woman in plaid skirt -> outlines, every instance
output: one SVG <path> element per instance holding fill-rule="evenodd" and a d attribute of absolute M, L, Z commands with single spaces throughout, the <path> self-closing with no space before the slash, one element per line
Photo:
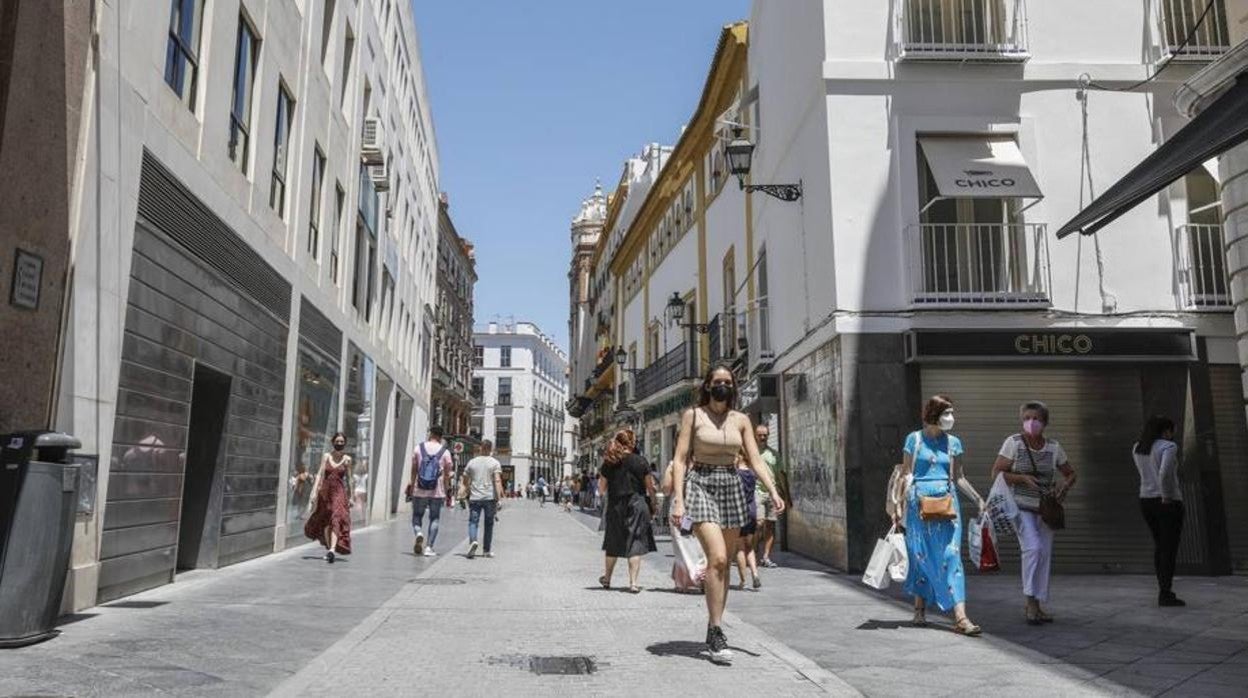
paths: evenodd
<path fill-rule="evenodd" d="M 740 530 L 748 518 L 747 504 L 735 465 L 738 452 L 744 451 L 748 463 L 767 490 L 778 512 L 784 511 L 784 503 L 778 494 L 768 469 L 760 456 L 749 417 L 734 409 L 737 397 L 735 376 L 727 366 L 720 364 L 711 367 L 702 380 L 696 407 L 684 413 L 671 467 L 673 488 L 671 519 L 673 526 L 683 526 L 685 518 L 689 520 L 707 558 L 707 571 L 704 586 L 708 615 L 707 642 L 711 660 L 721 664 L 731 663 L 732 655 L 721 627 L 730 580 L 729 551 L 737 551 Z"/>

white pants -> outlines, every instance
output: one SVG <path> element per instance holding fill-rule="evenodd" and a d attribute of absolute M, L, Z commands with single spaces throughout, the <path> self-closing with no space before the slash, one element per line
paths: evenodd
<path fill-rule="evenodd" d="M 1023 591 L 1026 596 L 1033 597 L 1039 601 L 1047 601 L 1052 556 L 1053 532 L 1042 520 L 1038 512 L 1021 511 L 1018 523 L 1018 535 L 1021 551 L 1021 567 Z"/>

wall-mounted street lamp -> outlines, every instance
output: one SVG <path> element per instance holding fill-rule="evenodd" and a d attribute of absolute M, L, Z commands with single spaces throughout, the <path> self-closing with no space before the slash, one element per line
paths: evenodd
<path fill-rule="evenodd" d="M 749 174 L 752 164 L 752 157 L 755 146 L 750 140 L 741 136 L 739 128 L 734 137 L 725 147 L 725 152 L 730 173 L 737 177 L 741 190 L 748 192 L 759 191 L 778 199 L 791 202 L 799 200 L 802 196 L 802 186 L 800 182 L 796 184 L 744 184 L 744 177 Z"/>
<path fill-rule="evenodd" d="M 665 310 L 665 315 L 669 324 L 675 324 L 683 328 L 690 328 L 697 332 L 704 334 L 708 333 L 710 329 L 709 324 L 691 323 L 682 323 L 686 307 L 684 301 L 677 292 L 673 292 L 666 305 Z"/>
<path fill-rule="evenodd" d="M 619 347 L 615 353 L 615 361 L 620 370 L 631 373 L 639 372 L 643 369 L 627 368 L 626 366 L 629 356 L 623 347 Z"/>

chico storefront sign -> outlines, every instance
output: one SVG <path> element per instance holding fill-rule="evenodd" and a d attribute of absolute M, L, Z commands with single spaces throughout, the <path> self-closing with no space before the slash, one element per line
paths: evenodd
<path fill-rule="evenodd" d="M 1114 330 L 1046 329 L 1042 330 L 982 331 L 910 331 L 906 337 L 907 361 L 944 361 L 968 359 L 1007 361 L 1078 360 L 1196 361 L 1194 334 L 1189 330 Z"/>

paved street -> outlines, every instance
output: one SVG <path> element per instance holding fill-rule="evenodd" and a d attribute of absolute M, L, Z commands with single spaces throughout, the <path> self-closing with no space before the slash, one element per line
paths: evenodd
<path fill-rule="evenodd" d="M 668 544 L 646 561 L 642 595 L 597 590 L 599 536 L 594 518 L 520 501 L 501 513 L 494 560 L 464 558 L 466 513 L 444 516 L 441 557 L 413 559 L 405 521 L 357 533 L 353 557 L 329 567 L 307 546 L 224 570 L 181 577 L 178 583 L 83 613 L 53 642 L 0 655 L 0 695 L 405 695 L 432 690 L 447 695 L 536 695 L 568 690 L 579 695 L 669 694 L 730 695 L 764 692 L 775 695 L 1241 695 L 1248 668 L 1248 580 L 1237 578 L 1182 579 L 1179 588 L 1192 606 L 1179 611 L 1150 607 L 1151 580 L 1141 577 L 1063 577 L 1054 581 L 1056 624 L 1041 629 L 1023 625 L 1013 575 L 971 578 L 971 613 L 987 630 L 980 640 L 957 637 L 942 627 L 910 629 L 906 604 L 895 594 L 875 594 L 850 577 L 783 555 L 784 568 L 765 572 L 762 592 L 733 593 L 725 626 L 738 660 L 732 668 L 715 667 L 701 656 L 702 598 L 670 593 Z"/>

